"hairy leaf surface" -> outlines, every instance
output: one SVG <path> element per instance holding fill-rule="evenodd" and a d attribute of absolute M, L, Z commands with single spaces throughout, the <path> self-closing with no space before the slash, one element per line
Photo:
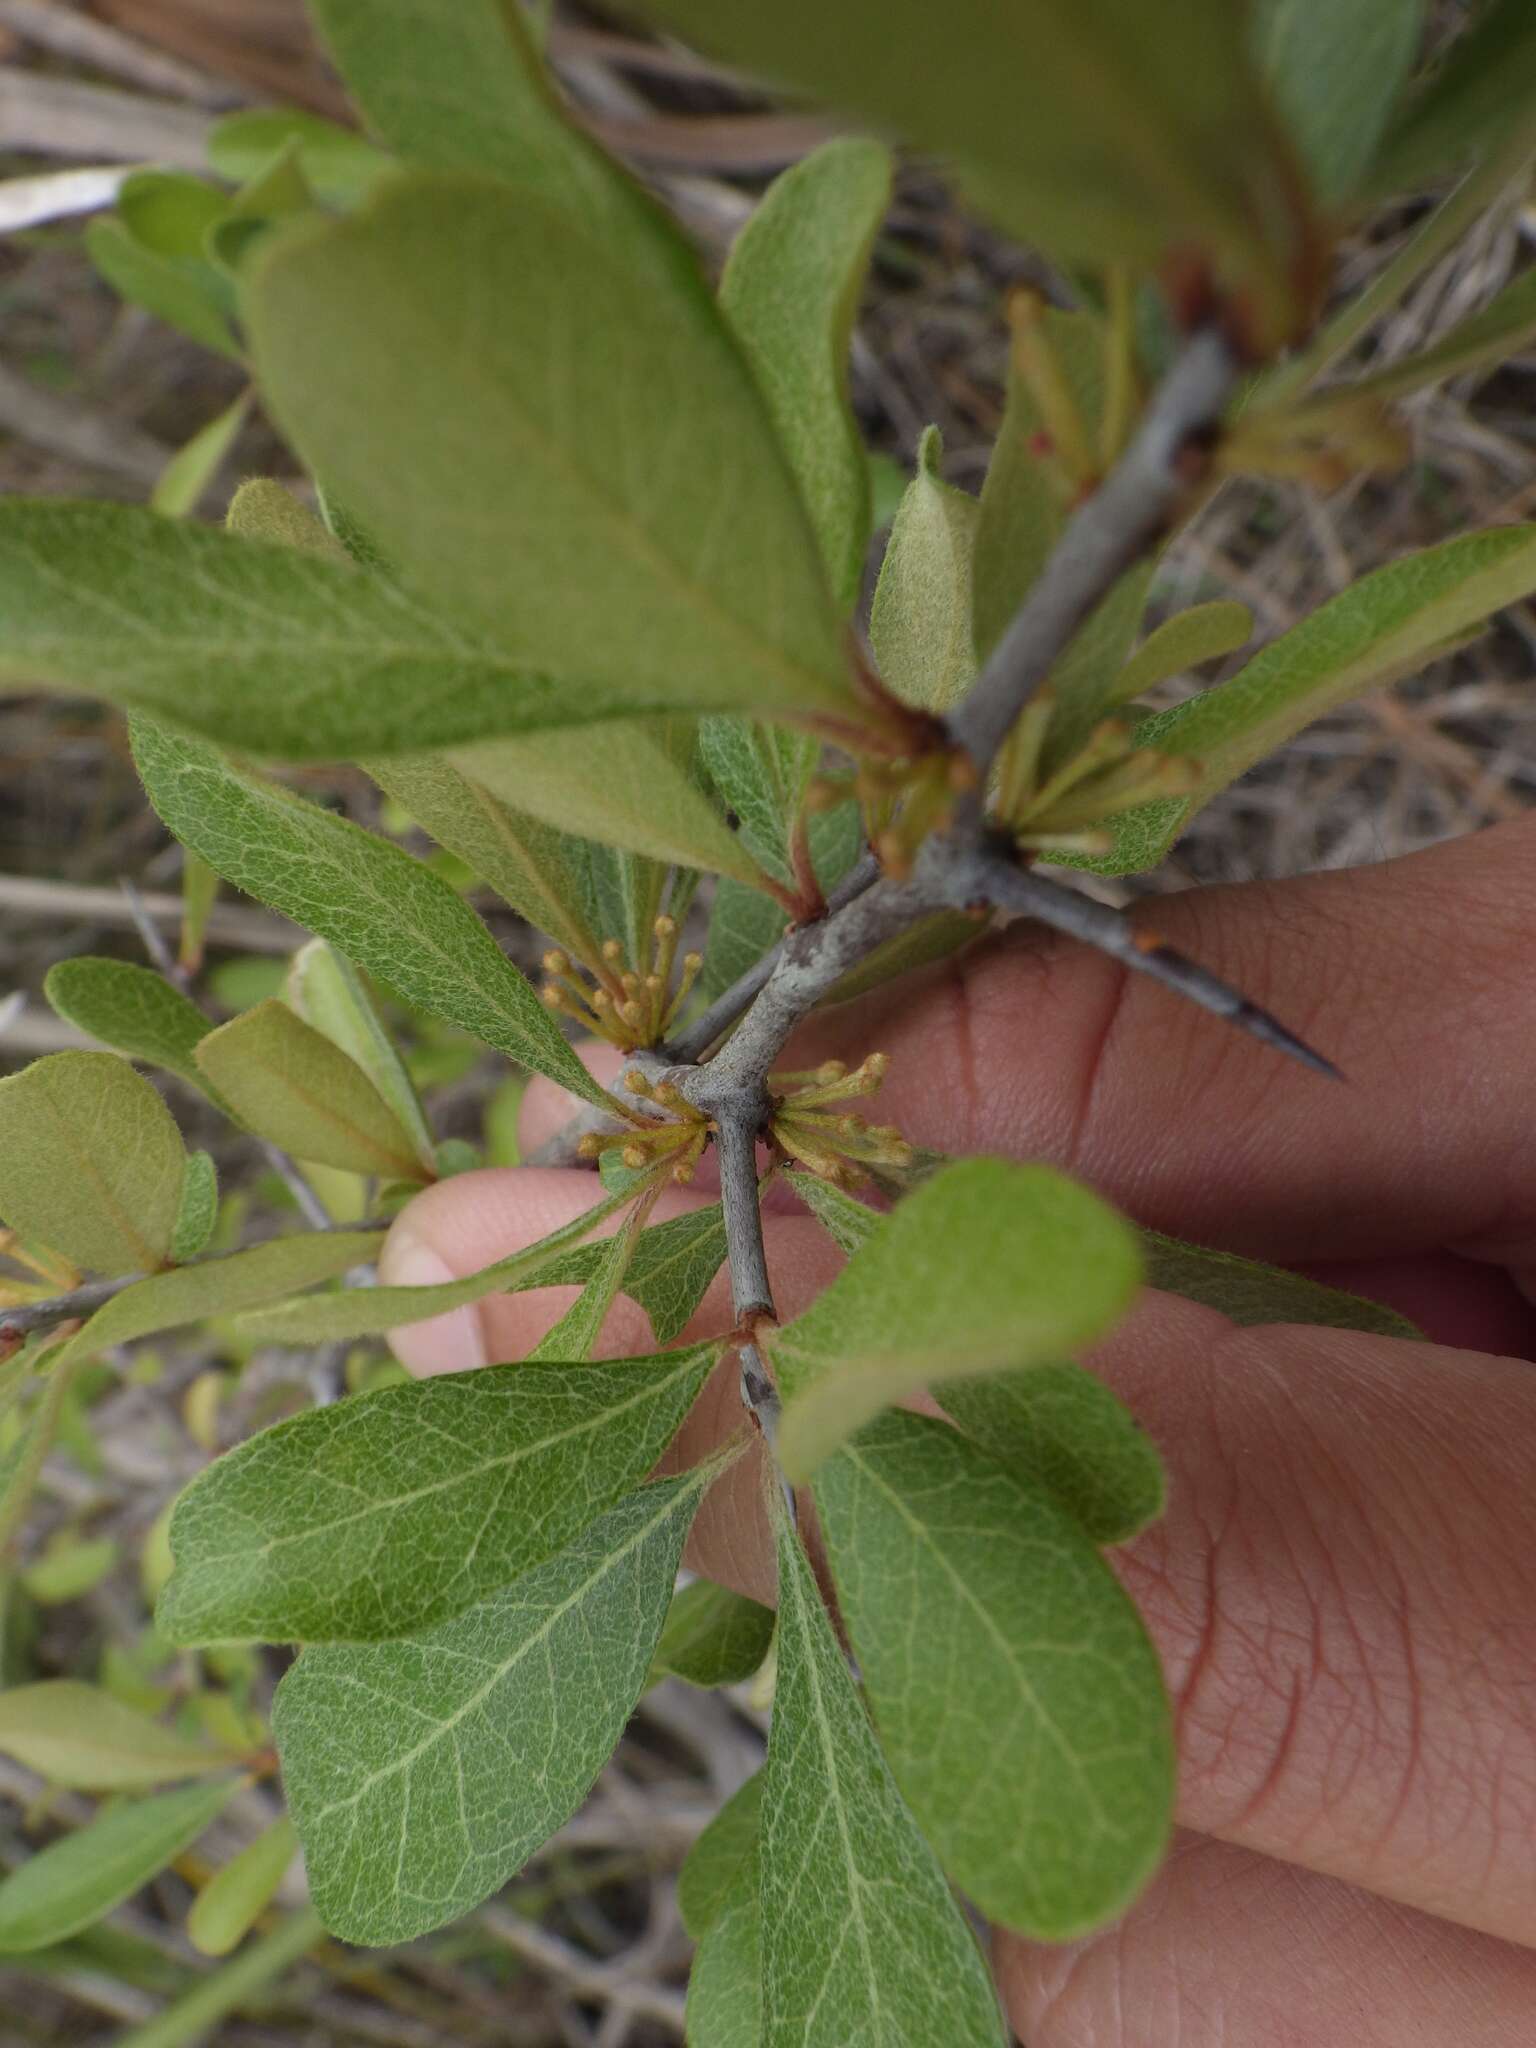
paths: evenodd
<path fill-rule="evenodd" d="M 176 1073 L 202 1090 L 207 1085 L 194 1057 L 196 1045 L 213 1028 L 202 1010 L 162 975 L 138 964 L 105 958 L 80 956 L 55 963 L 46 976 L 43 989 L 50 1004 L 60 1016 L 103 1044 Z"/>
<path fill-rule="evenodd" d="M 620 1289 L 646 1312 L 657 1345 L 668 1345 L 681 1334 L 725 1260 L 726 1247 L 723 1212 L 716 1204 L 675 1217 L 641 1231 L 623 1276 Z M 602 1245 L 584 1245 L 559 1257 L 519 1285 L 541 1287 L 589 1283 L 605 1256 Z"/>
<path fill-rule="evenodd" d="M 219 1195 L 216 1166 L 210 1153 L 201 1150 L 187 1154 L 176 1222 L 169 1255 L 172 1264 L 181 1265 L 195 1258 L 205 1249 L 217 1221 Z"/>
<path fill-rule="evenodd" d="M 387 1389 L 292 1418 L 247 1441 L 203 1472 L 179 1497 L 169 1529 L 176 1569 L 161 1598 L 157 1623 L 172 1642 L 380 1640 L 448 1619 L 553 1555 L 643 1477 L 672 1438 L 720 1352 L 718 1344 L 580 1368 L 542 1364 L 498 1367 Z"/>
<path fill-rule="evenodd" d="M 678 1909 L 687 1933 L 698 1942 L 717 1918 L 727 1894 L 747 1863 L 755 1865 L 765 1778 L 760 1768 L 726 1801 L 693 1844 L 679 1874 L 677 1893 Z"/>
<path fill-rule="evenodd" d="M 691 1519 L 716 1466 L 646 1486 L 612 1508 L 566 1547 L 498 1593 L 435 1629 L 383 1644 L 309 1647 L 282 1682 L 274 1705 L 274 1730 L 316 1904 L 332 1931 L 355 1943 L 384 1944 L 413 1938 L 460 1915 L 505 1883 L 578 1806 L 613 1749 L 641 1692 Z"/>
<path fill-rule="evenodd" d="M 81 1267 L 106 1275 L 151 1269 L 165 1261 L 174 1238 L 186 1157 L 176 1124 L 153 1086 L 120 1058 L 107 1052 L 73 1051 L 49 1055 L 0 1082 L 0 1219 L 24 1236 L 34 1237 Z"/>
<path fill-rule="evenodd" d="M 900 501 L 882 565 L 870 619 L 870 638 L 884 682 L 905 701 L 932 712 L 946 711 L 962 696 L 975 674 L 972 614 L 973 559 L 981 508 L 977 499 L 945 482 L 939 471 L 943 445 L 937 428 L 929 427 L 919 443 L 916 474 Z"/>
<path fill-rule="evenodd" d="M 1203 1303 L 1243 1326 L 1273 1323 L 1307 1323 L 1413 1340 L 1422 1338 L 1422 1332 L 1406 1317 L 1385 1305 L 1269 1264 L 1171 1238 L 1152 1231 L 1142 1231 L 1148 1286 Z"/>
<path fill-rule="evenodd" d="M 445 882 L 404 851 L 307 801 L 236 769 L 214 749 L 139 718 L 131 725 L 135 759 L 152 804 L 172 832 L 225 878 L 319 934 L 398 996 L 464 1029 L 589 1101 L 603 1101 L 602 1093 L 565 1041 L 527 981 L 503 955 L 485 926 Z"/>
<path fill-rule="evenodd" d="M 1130 701 L 1164 681 L 1198 665 L 1236 651 L 1251 637 L 1254 629 L 1253 615 L 1244 604 L 1218 599 L 1175 613 L 1152 631 L 1115 678 L 1112 695 L 1116 702 Z"/>
<path fill-rule="evenodd" d="M 891 1770 L 949 1874 L 993 1921 L 1041 1938 L 1070 1939 L 1123 1909 L 1155 1866 L 1168 1839 L 1174 1779 L 1172 1727 L 1157 1660 L 1132 1604 L 1075 1519 L 1049 1496 L 937 1419 L 896 1410 L 868 1426 L 820 1469 L 814 1488 L 841 1605 Z"/>
<path fill-rule="evenodd" d="M 1141 1276 L 1135 1232 L 1089 1192 L 1049 1168 L 974 1158 L 945 1167 L 903 1201 L 809 1309 L 771 1336 L 770 1344 L 786 1398 L 779 1455 L 791 1477 L 803 1478 L 848 1435 L 883 1408 L 926 1385 L 1054 1360 L 1103 1333 L 1129 1303 Z"/>
<path fill-rule="evenodd" d="M 764 2048 L 845 2048 L 854 2041 L 881 2048 L 943 2042 L 947 2048 L 999 2048 L 1004 2036 L 987 1966 L 930 1850 L 902 1799 L 865 1713 L 798 1540 L 780 1517 L 780 1659 L 762 1802 L 760 1887 Z"/>

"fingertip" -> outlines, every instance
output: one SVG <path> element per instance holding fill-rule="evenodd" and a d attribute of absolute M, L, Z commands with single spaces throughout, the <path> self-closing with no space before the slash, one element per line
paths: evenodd
<path fill-rule="evenodd" d="M 558 1132 L 586 1105 L 568 1091 L 542 1076 L 532 1077 L 519 1104 L 518 1137 L 524 1158 Z M 626 1063 L 626 1056 L 614 1047 L 597 1041 L 582 1041 L 573 1047 L 582 1063 L 604 1087 L 616 1080 Z"/>

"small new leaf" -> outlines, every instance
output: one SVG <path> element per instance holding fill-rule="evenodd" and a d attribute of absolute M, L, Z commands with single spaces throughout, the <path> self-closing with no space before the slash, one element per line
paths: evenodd
<path fill-rule="evenodd" d="M 411 1136 L 365 1072 L 329 1038 L 302 1020 L 287 1004 L 273 997 L 207 1034 L 195 1054 L 201 1072 L 249 1128 L 300 1159 L 386 1180 L 421 1180 L 425 1173 Z"/>
<path fill-rule="evenodd" d="M 411 1939 L 462 1914 L 504 1884 L 579 1805 L 616 1743 L 641 1693 L 688 1528 L 716 1465 L 647 1486 L 622 1501 L 546 1562 L 442 1626 L 386 1644 L 310 1647 L 282 1680 L 272 1721 L 315 1901 L 331 1931 L 352 1942 L 381 1945 Z"/>
<path fill-rule="evenodd" d="M 963 693 L 975 674 L 972 614 L 973 559 L 981 510 L 979 500 L 945 482 L 939 472 L 942 446 L 938 428 L 928 428 L 919 443 L 917 470 L 897 509 L 873 602 L 869 632 L 883 681 L 905 701 L 930 712 L 947 711 Z"/>
<path fill-rule="evenodd" d="M 179 1207 L 169 1257 L 174 1265 L 183 1265 L 195 1258 L 205 1249 L 217 1221 L 218 1199 L 217 1169 L 210 1153 L 200 1150 L 187 1156 Z"/>
<path fill-rule="evenodd" d="M 298 1837 L 292 1821 L 285 1814 L 261 1832 L 202 1886 L 187 1917 L 187 1937 L 200 1954 L 218 1957 L 235 1948 L 274 1896 L 298 1850 Z"/>
<path fill-rule="evenodd" d="M 890 1768 L 948 1872 L 991 1920 L 1039 1938 L 1072 1939 L 1124 1909 L 1161 1857 L 1170 1826 L 1174 1773 L 1171 1719 L 1155 1654 L 1131 1602 L 1076 1521 L 1051 1498 L 937 1419 L 893 1411 L 867 1427 L 819 1470 L 814 1490 L 842 1607 Z M 778 1713 L 783 1711 L 786 1647 L 781 1643 Z"/>
<path fill-rule="evenodd" d="M 581 1368 L 542 1364 L 501 1367 L 385 1389 L 290 1419 L 247 1441 L 203 1472 L 179 1498 L 169 1530 L 175 1570 L 161 1598 L 157 1624 L 172 1642 L 374 1640 L 400 1635 L 453 1616 L 552 1556 L 644 1476 L 673 1437 L 719 1354 L 719 1344 Z"/>
<path fill-rule="evenodd" d="M 0 1083 L 0 1219 L 24 1236 L 35 1238 L 83 1268 L 108 1275 L 148 1270 L 165 1262 L 174 1240 L 186 1155 L 175 1123 L 154 1087 L 123 1060 L 106 1052 L 65 1052 L 47 1056 Z"/>

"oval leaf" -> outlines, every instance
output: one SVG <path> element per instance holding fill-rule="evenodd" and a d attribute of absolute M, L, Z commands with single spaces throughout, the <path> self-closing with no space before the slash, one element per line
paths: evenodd
<path fill-rule="evenodd" d="M 1101 1335 L 1128 1305 L 1141 1278 L 1136 1233 L 1088 1191 L 1046 1167 L 974 1159 L 946 1166 L 900 1203 L 811 1307 L 768 1339 L 785 1396 L 779 1455 L 787 1473 L 799 1480 L 875 1413 L 924 1387 L 993 1370 L 1052 1361 Z"/>
<path fill-rule="evenodd" d="M 642 1690 L 687 1531 L 717 1464 L 642 1488 L 591 1524 L 577 1540 L 501 1592 L 434 1630 L 375 1646 L 348 1644 L 307 1649 L 279 1686 L 272 1721 L 314 1898 L 331 1931 L 353 1942 L 378 1945 L 408 1940 L 459 1916 L 504 1884 L 578 1806 L 619 1739 Z"/>
<path fill-rule="evenodd" d="M 199 1476 L 179 1498 L 169 1530 L 175 1568 L 156 1613 L 159 1627 L 172 1642 L 370 1640 L 392 1637 L 452 1616 L 549 1558 L 641 1479 L 672 1439 L 719 1354 L 718 1345 L 582 1367 L 537 1364 L 490 1368 L 356 1397 L 282 1422 L 228 1453 Z"/>
<path fill-rule="evenodd" d="M 110 1275 L 159 1266 L 171 1252 L 186 1161 L 179 1130 L 156 1090 L 124 1061 L 110 1053 L 66 1052 L 47 1056 L 0 1083 L 0 1219 L 25 1236 L 33 1236 L 83 1268 Z"/>
<path fill-rule="evenodd" d="M 57 963 L 47 974 L 43 990 L 54 1011 L 86 1034 L 134 1058 L 146 1060 L 175 1073 L 202 1090 L 207 1086 L 195 1060 L 195 1047 L 213 1026 L 203 1012 L 166 978 L 152 969 L 113 959 L 82 956 Z"/>
<path fill-rule="evenodd" d="M 292 1821 L 283 1815 L 212 1876 L 200 1890 L 187 1918 L 187 1936 L 199 1953 L 211 1956 L 224 1956 L 238 1944 L 273 1897 L 298 1851 L 298 1836 Z"/>
<path fill-rule="evenodd" d="M 1074 1938 L 1124 1909 L 1160 1859 L 1170 1828 L 1175 1771 L 1171 1718 L 1156 1657 L 1133 1605 L 1074 1518 L 940 1420 L 896 1411 L 873 1423 L 820 1470 L 814 1487 L 840 1602 L 890 1767 L 946 1869 L 991 1920 L 1042 1939 Z"/>

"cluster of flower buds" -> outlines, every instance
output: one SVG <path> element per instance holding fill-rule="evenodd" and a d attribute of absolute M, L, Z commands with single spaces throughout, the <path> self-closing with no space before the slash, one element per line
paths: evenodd
<path fill-rule="evenodd" d="M 659 1180 L 665 1167 L 670 1166 L 669 1178 L 682 1185 L 692 1180 L 711 1128 L 708 1120 L 670 1081 L 654 1083 L 636 1068 L 625 1072 L 621 1083 L 630 1095 L 654 1103 L 663 1116 L 655 1121 L 634 1121 L 626 1131 L 606 1134 L 588 1133 L 578 1141 L 579 1156 L 595 1160 L 609 1153 L 616 1154 L 624 1167 L 636 1172 L 653 1167 Z"/>
<path fill-rule="evenodd" d="M 768 1084 L 777 1098 L 769 1134 L 780 1150 L 803 1167 L 838 1186 L 851 1189 L 865 1184 L 869 1165 L 901 1169 L 912 1164 L 913 1150 L 894 1126 L 873 1126 L 859 1114 L 835 1106 L 877 1092 L 889 1068 L 889 1056 L 874 1052 L 852 1071 L 839 1061 L 829 1061 L 814 1070 L 772 1075 Z"/>
<path fill-rule="evenodd" d="M 652 958 L 644 973 L 626 964 L 622 945 L 614 938 L 602 943 L 600 959 L 585 973 L 559 949 L 545 953 L 542 964 L 549 978 L 540 991 L 547 1007 L 574 1019 L 583 1029 L 626 1052 L 656 1045 L 670 1028 L 681 1009 L 702 966 L 702 955 L 694 951 L 683 955 L 675 988 L 672 974 L 677 963 L 678 923 L 665 913 L 654 920 Z"/>
<path fill-rule="evenodd" d="M 852 796 L 859 802 L 869 841 L 885 872 L 900 879 L 908 874 L 918 848 L 929 834 L 942 829 L 949 820 L 957 795 L 975 785 L 975 769 L 966 754 L 938 746 L 931 752 L 895 760 L 861 759 L 855 772 L 844 778 L 826 776 L 815 779 L 806 791 L 807 812 L 829 809 Z"/>

